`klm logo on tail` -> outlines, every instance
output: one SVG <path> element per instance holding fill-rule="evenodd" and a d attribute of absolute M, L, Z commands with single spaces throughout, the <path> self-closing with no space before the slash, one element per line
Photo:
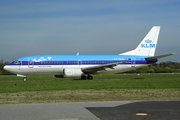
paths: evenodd
<path fill-rule="evenodd" d="M 152 42 L 152 40 L 148 40 L 150 39 L 146 40 L 145 39 L 146 44 L 141 44 L 141 48 L 155 48 L 155 44 L 151 44 Z"/>

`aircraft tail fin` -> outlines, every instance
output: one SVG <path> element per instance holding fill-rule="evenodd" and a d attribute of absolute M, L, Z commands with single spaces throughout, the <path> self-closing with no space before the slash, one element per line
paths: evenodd
<path fill-rule="evenodd" d="M 149 56 L 154 56 L 157 44 L 159 34 L 160 30 L 160 26 L 154 26 L 144 38 L 141 42 L 137 47 L 136 49 L 120 54 L 118 55 L 134 55 Z"/>

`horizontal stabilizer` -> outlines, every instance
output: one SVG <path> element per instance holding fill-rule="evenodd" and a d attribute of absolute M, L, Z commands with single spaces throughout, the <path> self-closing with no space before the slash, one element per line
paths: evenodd
<path fill-rule="evenodd" d="M 162 55 L 150 57 L 145 58 L 146 60 L 150 60 L 154 59 L 161 58 L 173 55 L 177 54 L 176 53 L 173 53 L 169 54 Z"/>

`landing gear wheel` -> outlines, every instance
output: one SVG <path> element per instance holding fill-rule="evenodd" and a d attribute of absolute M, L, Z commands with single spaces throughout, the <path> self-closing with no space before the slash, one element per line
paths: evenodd
<path fill-rule="evenodd" d="M 25 76 L 23 79 L 24 83 L 27 79 Z"/>
<path fill-rule="evenodd" d="M 86 76 L 81 76 L 81 80 L 86 80 Z"/>
<path fill-rule="evenodd" d="M 88 80 L 92 80 L 93 78 L 93 76 L 89 75 L 87 77 Z"/>

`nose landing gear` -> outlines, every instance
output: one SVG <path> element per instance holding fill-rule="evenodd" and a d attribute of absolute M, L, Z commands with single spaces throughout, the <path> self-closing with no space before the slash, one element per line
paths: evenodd
<path fill-rule="evenodd" d="M 27 79 L 25 76 L 23 79 L 24 83 Z"/>

